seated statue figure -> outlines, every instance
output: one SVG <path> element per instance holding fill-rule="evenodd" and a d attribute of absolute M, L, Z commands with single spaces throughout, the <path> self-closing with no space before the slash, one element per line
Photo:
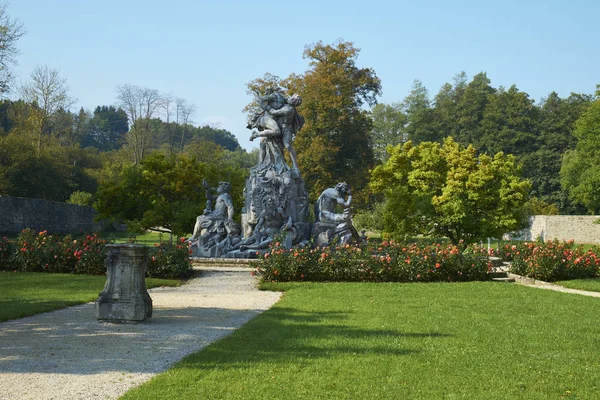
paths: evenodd
<path fill-rule="evenodd" d="M 343 245 L 353 240 L 358 242 L 362 241 L 352 223 L 350 211 L 350 206 L 352 199 L 350 187 L 347 183 L 342 182 L 337 184 L 334 188 L 329 188 L 323 191 L 315 204 L 315 223 L 313 227 L 313 235 L 316 239 L 317 245 L 321 246 L 331 244 L 336 242 Z M 343 207 L 343 213 L 336 213 L 338 206 Z M 347 194 L 347 200 L 344 199 Z"/>
<path fill-rule="evenodd" d="M 204 245 L 206 239 L 215 234 L 220 223 L 222 223 L 233 218 L 234 212 L 233 203 L 230 193 L 231 185 L 227 182 L 220 182 L 216 190 L 217 196 L 211 195 L 211 189 L 206 180 L 203 180 L 203 185 L 206 190 L 207 203 L 203 214 L 197 217 L 192 236 L 188 240 L 188 242 L 198 241 L 200 245 Z M 215 204 L 213 209 L 212 205 L 213 200 Z"/>

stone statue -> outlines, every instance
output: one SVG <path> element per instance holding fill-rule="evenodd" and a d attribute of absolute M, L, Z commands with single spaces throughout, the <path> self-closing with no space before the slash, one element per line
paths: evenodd
<path fill-rule="evenodd" d="M 188 240 L 188 242 L 199 241 L 199 245 L 204 245 L 207 239 L 217 233 L 219 222 L 223 223 L 227 220 L 233 218 L 234 213 L 233 202 L 230 194 L 231 186 L 229 182 L 220 182 L 216 190 L 217 196 L 212 196 L 211 189 L 206 180 L 203 180 L 203 187 L 205 188 L 207 201 L 203 214 L 197 217 L 192 236 Z M 214 200 L 214 208 L 211 206 Z"/>
<path fill-rule="evenodd" d="M 283 246 L 290 248 L 294 245 L 305 245 L 310 237 L 309 208 L 308 194 L 298 167 L 296 153 L 292 145 L 294 137 L 305 121 L 297 112 L 295 108 L 303 102 L 298 94 L 287 98 L 277 86 L 268 89 L 266 95 L 257 99 L 262 111 L 251 116 L 246 127 L 253 130 L 251 139 L 261 138 L 258 163 L 250 169 L 243 194 L 244 204 L 242 211 L 242 227 L 230 221 L 233 215 L 232 201 L 229 192 L 229 184 L 222 182 L 217 189 L 218 197 L 214 199 L 207 184 L 207 208 L 203 214 L 197 218 L 193 234 L 188 240 L 193 255 L 201 257 L 252 258 L 265 251 L 276 236 L 282 235 Z M 285 160 L 284 151 L 288 152 L 293 167 L 288 166 Z M 210 206 L 215 202 L 214 209 Z"/>
<path fill-rule="evenodd" d="M 273 240 L 275 235 L 280 234 L 284 235 L 284 246 L 290 248 L 295 238 L 296 234 L 291 216 L 286 216 L 282 208 L 277 206 L 275 198 L 271 196 L 266 196 L 263 201 L 264 202 L 263 209 L 257 224 L 254 229 L 252 236 L 243 240 L 239 247 L 240 251 L 266 249 Z"/>
<path fill-rule="evenodd" d="M 292 145 L 294 137 L 305 121 L 295 110 L 303 101 L 297 94 L 287 98 L 278 87 L 267 88 L 267 93 L 256 100 L 263 111 L 252 116 L 248 125 L 248 129 L 253 129 L 250 139 L 261 138 L 258 164 L 252 168 L 244 190 L 244 207 L 242 211 L 242 223 L 244 238 L 239 251 L 265 250 L 275 235 L 281 234 L 285 236 L 285 246 L 291 246 L 306 241 L 310 234 L 310 224 L 308 220 L 308 196 L 298 166 L 296 153 Z M 292 169 L 285 163 L 284 153 L 287 149 L 292 165 Z"/>
<path fill-rule="evenodd" d="M 238 249 L 241 243 L 241 227 L 234 221 L 229 219 L 224 222 L 226 233 L 226 238 L 217 244 L 219 257 L 220 256 L 230 251 Z"/>
<path fill-rule="evenodd" d="M 350 206 L 352 199 L 350 187 L 347 183 L 342 182 L 337 184 L 334 188 L 329 188 L 323 191 L 315 204 L 315 223 L 313 227 L 313 235 L 316 239 L 318 246 L 327 245 L 337 241 L 340 244 L 345 244 L 352 240 L 359 242 L 361 241 L 360 237 L 357 232 L 352 223 L 350 211 Z M 336 213 L 338 206 L 343 207 L 343 213 Z M 346 201 L 346 195 L 348 196 Z"/>
<path fill-rule="evenodd" d="M 253 131 L 250 138 L 251 141 L 258 137 L 270 139 L 278 146 L 280 150 L 282 145 L 287 150 L 291 160 L 293 168 L 298 171 L 297 157 L 292 142 L 296 134 L 302 127 L 304 123 L 304 118 L 297 113 L 296 108 L 301 105 L 302 101 L 300 96 L 296 94 L 287 99 L 278 90 L 274 90 L 266 95 L 259 98 L 258 100 L 260 107 L 264 110 L 263 121 L 264 125 L 263 129 L 257 128 L 259 131 Z M 261 141 L 261 147 L 266 140 Z"/>

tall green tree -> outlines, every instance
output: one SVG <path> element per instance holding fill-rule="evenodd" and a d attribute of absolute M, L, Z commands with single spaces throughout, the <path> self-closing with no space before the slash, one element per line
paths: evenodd
<path fill-rule="evenodd" d="M 566 191 L 562 189 L 560 181 L 560 172 L 564 153 L 575 148 L 577 140 L 573 133 L 575 126 L 575 122 L 587 108 L 592 100 L 592 96 L 588 95 L 572 93 L 568 98 L 561 98 L 556 92 L 552 92 L 548 97 L 543 100 L 539 108 L 539 134 L 537 140 L 538 149 L 534 152 L 523 156 L 523 161 L 527 175 L 532 183 L 532 195 L 546 203 L 556 205 L 560 213 L 567 214 L 576 214 L 585 213 L 585 209 L 573 202 Z"/>
<path fill-rule="evenodd" d="M 419 80 L 415 80 L 409 95 L 403 100 L 403 108 L 406 115 L 407 123 L 405 130 L 407 138 L 415 143 L 419 143 L 427 141 L 436 141 L 440 139 L 440 135 L 435 126 L 434 114 L 429 96 L 428 90 Z"/>
<path fill-rule="evenodd" d="M 573 201 L 583 204 L 590 214 L 597 215 L 600 211 L 600 84 L 596 93 L 596 98 L 576 122 L 573 134 L 578 140 L 575 149 L 566 152 L 560 173 L 561 183 Z"/>
<path fill-rule="evenodd" d="M 473 78 L 465 87 L 458 105 L 457 120 L 456 119 L 457 129 L 455 139 L 459 143 L 465 146 L 472 144 L 477 148 L 479 148 L 482 133 L 480 128 L 486 107 L 489 101 L 489 96 L 497 91 L 491 86 L 491 82 L 486 73 L 482 72 L 473 77 Z"/>
<path fill-rule="evenodd" d="M 438 134 L 438 140 L 449 136 L 458 137 L 459 133 L 459 126 L 457 123 L 459 116 L 459 104 L 465 91 L 467 83 L 467 76 L 464 71 L 454 76 L 453 84 L 447 83 L 442 86 L 434 99 L 433 111 L 434 115 L 434 126 L 433 130 Z"/>
<path fill-rule="evenodd" d="M 518 155 L 531 153 L 537 149 L 538 115 L 538 109 L 526 93 L 520 91 L 513 85 L 507 90 L 501 87 L 496 92 L 488 95 L 482 119 L 478 128 L 479 132 L 479 151 L 491 154 L 502 152 L 509 154 Z"/>
<path fill-rule="evenodd" d="M 385 232 L 394 236 L 413 235 L 417 233 L 447 236 L 456 246 L 490 237 L 500 237 L 504 233 L 524 228 L 528 222 L 526 205 L 530 183 L 520 177 L 519 169 L 513 156 L 499 153 L 493 156 L 482 154 L 478 156 L 472 146 L 464 148 L 449 137 L 442 143 L 424 142 L 415 147 L 411 141 L 390 149 L 390 157 L 386 163 L 375 168 L 372 174 L 371 187 L 375 193 L 384 193 L 386 199 L 384 215 Z"/>
<path fill-rule="evenodd" d="M 367 186 L 369 168 L 373 166 L 373 155 L 371 145 L 372 120 L 363 105 L 375 106 L 377 96 L 381 95 L 381 82 L 372 68 L 359 68 L 356 63 L 360 50 L 350 42 L 339 41 L 330 46 L 320 42 L 307 46 L 302 57 L 309 60 L 310 68 L 305 74 L 288 78 L 292 90 L 299 93 L 303 100 L 301 111 L 306 120 L 304 127 L 298 134 L 295 143 L 298 153 L 298 161 L 314 199 L 325 189 L 338 181 L 345 181 L 351 185 L 355 192 L 359 192 Z M 325 182 L 319 174 L 319 169 L 324 169 L 331 174 L 329 181 Z M 316 169 L 315 162 L 319 165 Z"/>
<path fill-rule="evenodd" d="M 124 143 L 124 135 L 129 131 L 128 119 L 127 115 L 123 109 L 105 105 L 103 106 L 97 106 L 92 116 L 86 124 L 85 134 L 81 141 L 82 147 L 94 147 L 102 151 L 108 151 L 120 148 Z M 80 119 L 84 118 L 80 111 Z"/>

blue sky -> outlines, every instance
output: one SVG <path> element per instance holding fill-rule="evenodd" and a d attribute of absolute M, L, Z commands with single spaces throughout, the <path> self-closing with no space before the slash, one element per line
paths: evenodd
<path fill-rule="evenodd" d="M 380 102 L 391 103 L 400 101 L 408 94 L 415 78 L 421 80 L 433 95 L 458 72 L 465 71 L 470 78 L 478 72 L 485 71 L 495 87 L 515 85 L 537 101 L 554 91 L 565 97 L 571 92 L 594 93 L 596 84 L 600 82 L 600 22 L 600 2 L 579 0 L 545 1 L 379 1 L 256 1 L 54 0 L 11 0 L 7 10 L 9 15 L 23 22 L 28 32 L 17 44 L 21 51 L 15 71 L 19 81 L 26 82 L 32 70 L 39 64 L 60 70 L 78 101 L 75 106 L 92 110 L 98 105 L 116 104 L 116 85 L 131 84 L 151 88 L 183 98 L 196 105 L 195 124 L 216 123 L 236 135 L 241 145 L 248 149 L 253 148 L 241 109 L 252 99 L 246 93 L 246 83 L 269 72 L 282 77 L 306 71 L 309 63 L 301 58 L 304 46 L 317 41 L 332 43 L 339 39 L 353 42 L 361 51 L 356 65 L 373 68 L 382 81 L 383 93 Z"/>

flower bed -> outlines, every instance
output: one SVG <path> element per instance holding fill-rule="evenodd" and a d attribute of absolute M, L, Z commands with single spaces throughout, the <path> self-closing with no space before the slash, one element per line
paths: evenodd
<path fill-rule="evenodd" d="M 84 274 L 95 275 L 102 275 L 106 273 L 106 268 L 104 262 L 106 254 L 105 246 L 108 242 L 94 234 L 75 238 L 71 235 L 63 236 L 50 235 L 46 231 L 36 232 L 30 229 L 25 229 L 14 242 L 4 238 L 0 241 L 0 270 L 7 270 L 37 272 Z M 147 276 L 158 278 L 173 278 L 184 279 L 190 276 L 193 271 L 191 267 L 188 248 L 180 243 L 175 244 L 161 243 L 149 250 L 150 259 L 147 270 Z"/>
<path fill-rule="evenodd" d="M 503 245 L 497 251 L 498 256 L 507 261 L 511 261 L 511 271 L 517 274 L 545 281 L 564 280 L 595 277 L 599 275 L 600 259 L 597 248 L 584 249 L 581 245 L 577 246 L 573 241 L 561 242 L 556 240 L 552 241 L 523 242 Z"/>
<path fill-rule="evenodd" d="M 287 250 L 277 242 L 262 257 L 262 264 L 256 271 L 265 281 L 358 281 L 381 282 L 421 282 L 486 280 L 491 266 L 486 255 L 475 252 L 462 252 L 454 245 L 389 242 L 385 241 L 380 244 L 356 246 L 333 246 L 313 249 L 303 248 Z"/>
<path fill-rule="evenodd" d="M 180 238 L 178 243 L 172 244 L 166 242 L 162 242 L 151 247 L 149 251 L 149 260 L 146 272 L 146 276 L 165 279 L 186 279 L 192 276 L 194 272 L 191 264 L 191 260 L 189 256 L 190 252 L 188 245 L 184 243 L 186 238 Z"/>

